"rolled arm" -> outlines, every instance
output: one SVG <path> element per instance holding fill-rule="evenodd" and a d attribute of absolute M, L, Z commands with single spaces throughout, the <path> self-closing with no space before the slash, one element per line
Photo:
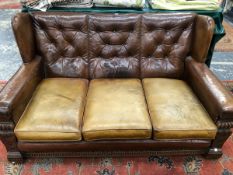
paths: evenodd
<path fill-rule="evenodd" d="M 40 81 L 42 77 L 41 66 L 41 58 L 37 57 L 32 61 L 28 63 L 23 64 L 13 77 L 9 80 L 5 87 L 0 91 L 0 122 L 8 122 L 10 121 L 16 123 L 20 117 L 31 97 L 33 93 L 33 92 Z"/>
<path fill-rule="evenodd" d="M 225 127 L 233 127 L 233 97 L 231 93 L 227 90 L 221 82 L 209 69 L 204 63 L 200 63 L 191 58 L 188 58 L 186 62 L 186 67 L 185 65 L 186 73 L 186 79 L 190 85 L 193 89 L 195 93 L 201 101 L 204 106 L 212 118 L 215 122 L 219 121 L 226 122 L 220 124 L 229 125 Z"/>

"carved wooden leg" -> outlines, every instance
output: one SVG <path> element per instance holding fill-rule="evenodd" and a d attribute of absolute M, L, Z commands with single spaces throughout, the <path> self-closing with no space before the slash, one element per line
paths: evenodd
<path fill-rule="evenodd" d="M 231 134 L 231 129 L 227 128 L 219 128 L 215 138 L 212 143 L 210 148 L 208 152 L 205 156 L 207 158 L 212 159 L 216 159 L 221 157 L 222 155 L 222 147 L 225 142 Z"/>
<path fill-rule="evenodd" d="M 14 123 L 10 122 L 6 122 L 4 123 L 0 123 L 0 138 L 1 140 L 5 146 L 7 150 L 7 154 L 8 160 L 9 161 L 12 163 L 21 163 L 23 162 L 23 158 L 17 147 L 17 141 L 13 129 L 14 131 Z"/>

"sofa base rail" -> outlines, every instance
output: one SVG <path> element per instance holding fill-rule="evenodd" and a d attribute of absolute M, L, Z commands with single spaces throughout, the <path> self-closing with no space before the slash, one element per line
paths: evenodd
<path fill-rule="evenodd" d="M 123 151 L 143 151 L 147 150 L 160 151 L 166 151 L 171 149 L 178 150 L 195 150 L 208 149 L 211 144 L 211 140 L 199 140 L 194 140 L 120 140 L 98 141 L 89 141 L 67 142 L 43 142 L 45 143 L 39 142 L 18 142 L 17 146 L 20 152 L 85 152 L 94 151 L 92 152 L 99 151 L 114 151 L 118 150 Z"/>
<path fill-rule="evenodd" d="M 149 157 L 154 156 L 173 156 L 202 155 L 206 158 L 213 159 L 219 158 L 222 154 L 222 150 L 220 149 L 203 149 L 199 150 L 174 150 L 156 151 L 152 150 L 142 151 L 96 151 L 76 152 L 25 152 L 19 155 L 17 154 L 12 154 L 12 156 L 7 159 L 13 164 L 22 164 L 25 159 L 23 158 L 89 158 L 110 157 L 141 157 L 145 156 Z"/>
<path fill-rule="evenodd" d="M 49 158 L 64 157 L 62 158 L 68 157 L 72 158 L 81 157 L 123 157 L 127 156 L 131 157 L 148 156 L 156 155 L 163 156 L 185 155 L 190 155 L 205 154 L 209 151 L 205 149 L 206 150 L 177 150 L 157 151 L 152 151 L 154 150 L 146 151 L 104 151 L 102 152 L 98 151 L 82 152 L 44 152 L 46 153 L 39 152 L 27 153 L 23 153 L 23 156 L 27 158 L 35 157 L 42 158 Z"/>
<path fill-rule="evenodd" d="M 55 143 L 53 142 L 42 143 L 18 142 L 17 146 L 20 154 L 8 152 L 8 160 L 13 163 L 22 163 L 25 157 L 26 158 L 34 157 L 39 158 L 46 158 L 69 157 L 73 158 L 78 157 L 122 157 L 130 156 L 128 157 L 153 156 L 164 156 L 187 155 L 205 155 L 206 158 L 219 158 L 222 154 L 222 150 L 217 148 L 211 148 L 211 140 L 152 140 L 130 140 L 132 141 L 120 140 L 116 141 L 110 140 L 112 141 L 98 141 L 88 142 L 84 141 L 76 142 L 59 142 Z"/>

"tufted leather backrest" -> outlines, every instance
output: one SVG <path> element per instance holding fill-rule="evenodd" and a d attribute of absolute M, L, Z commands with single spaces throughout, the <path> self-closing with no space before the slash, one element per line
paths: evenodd
<path fill-rule="evenodd" d="M 141 31 L 142 35 L 141 50 L 141 73 L 142 77 L 162 77 L 179 78 L 182 74 L 184 70 L 184 61 L 186 57 L 190 50 L 191 42 L 192 38 L 192 34 L 195 16 L 191 14 L 184 15 L 178 14 L 177 15 L 163 14 L 158 15 L 156 14 L 148 14 L 142 16 L 142 24 Z"/>
<path fill-rule="evenodd" d="M 90 78 L 117 77 L 140 77 L 140 21 L 140 15 L 108 15 L 92 16 L 89 17 L 89 25 L 90 61 L 89 63 L 90 67 Z"/>
<path fill-rule="evenodd" d="M 38 50 L 44 59 L 45 63 L 45 67 L 46 75 L 50 77 L 75 77 L 88 78 L 88 33 L 87 16 L 84 14 L 71 15 L 71 14 L 61 15 L 49 13 L 45 14 L 41 13 L 33 15 L 37 45 Z"/>
<path fill-rule="evenodd" d="M 195 23 L 196 15 L 192 14 L 99 14 L 63 13 L 44 13 L 36 12 L 32 14 L 38 53 L 44 58 L 45 69 L 47 77 L 64 77 L 95 78 L 126 78 L 133 77 L 137 78 L 152 77 L 163 77 L 180 78 L 184 71 L 184 63 L 185 59 L 191 52 L 192 35 L 195 28 Z"/>

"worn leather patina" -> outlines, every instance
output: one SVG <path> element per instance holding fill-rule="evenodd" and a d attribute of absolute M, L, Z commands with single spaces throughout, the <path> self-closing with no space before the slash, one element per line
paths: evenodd
<path fill-rule="evenodd" d="M 83 79 L 59 78 L 53 78 L 51 79 L 45 79 L 40 83 L 35 91 L 33 96 L 30 101 L 25 110 L 15 129 L 15 133 L 19 141 L 39 142 L 70 141 L 78 141 L 82 139 L 81 134 L 81 127 L 82 119 L 84 108 L 87 89 L 88 85 L 88 81 Z"/>
<path fill-rule="evenodd" d="M 209 115 L 193 92 L 190 88 L 184 81 L 180 80 L 160 78 L 147 78 L 143 80 L 143 86 L 145 90 L 145 94 L 147 101 L 150 114 L 154 131 L 154 139 L 193 139 L 197 138 L 208 139 L 214 139 L 217 131 L 217 128 L 214 123 L 211 119 Z"/>
<path fill-rule="evenodd" d="M 84 124 L 82 129 L 84 140 L 97 140 L 106 139 L 110 140 L 117 139 L 146 139 L 151 138 L 152 129 L 149 115 L 147 109 L 146 103 L 140 79 L 96 79 L 91 81 L 88 92 L 86 108 L 84 116 Z"/>

